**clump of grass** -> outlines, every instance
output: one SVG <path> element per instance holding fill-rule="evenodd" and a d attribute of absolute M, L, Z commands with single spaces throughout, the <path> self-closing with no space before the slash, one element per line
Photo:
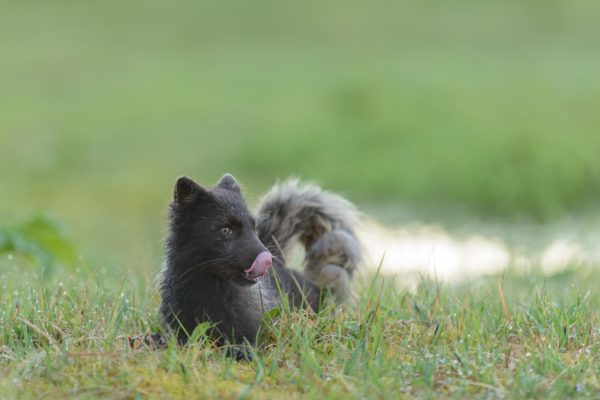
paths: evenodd
<path fill-rule="evenodd" d="M 44 279 L 34 272 L 14 271 L 2 260 L 0 303 L 0 397 L 19 398 L 61 397 L 161 398 L 165 397 L 284 398 L 330 398 L 465 397 L 552 397 L 595 396 L 600 395 L 600 327 L 596 318 L 600 297 L 592 288 L 600 281 L 599 272 L 579 269 L 551 277 L 509 271 L 506 275 L 447 287 L 424 279 L 414 292 L 401 289 L 400 282 L 389 277 L 372 277 L 356 282 L 356 298 L 340 308 L 329 307 L 318 314 L 283 309 L 266 317 L 260 348 L 254 349 L 252 362 L 236 362 L 215 346 L 202 329 L 194 333 L 195 340 L 187 347 L 179 347 L 172 338 L 164 349 L 130 348 L 127 336 L 162 331 L 157 309 L 159 300 L 152 285 L 132 286 L 128 278 L 84 269 Z"/>

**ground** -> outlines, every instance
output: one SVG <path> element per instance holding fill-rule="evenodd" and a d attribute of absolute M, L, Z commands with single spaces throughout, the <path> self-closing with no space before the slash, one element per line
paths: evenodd
<path fill-rule="evenodd" d="M 559 398 L 583 396 L 600 397 L 600 328 L 597 311 L 600 305 L 597 287 L 600 277 L 596 269 L 573 268 L 547 278 L 533 270 L 526 272 L 509 271 L 501 275 L 451 285 L 423 279 L 416 290 L 405 289 L 402 277 L 365 276 L 355 281 L 355 296 L 341 309 L 328 309 L 318 314 L 285 311 L 266 317 L 262 348 L 255 350 L 251 362 L 235 362 L 203 335 L 205 326 L 194 331 L 194 343 L 182 348 L 171 341 L 165 349 L 131 348 L 127 337 L 161 330 L 157 312 L 158 298 L 151 282 L 135 285 L 137 279 L 124 274 L 119 280 L 103 269 L 59 273 L 42 284 L 40 274 L 15 268 L 2 274 L 3 289 L 0 295 L 0 397 L 7 398 L 325 398 L 427 398 L 452 397 Z"/>

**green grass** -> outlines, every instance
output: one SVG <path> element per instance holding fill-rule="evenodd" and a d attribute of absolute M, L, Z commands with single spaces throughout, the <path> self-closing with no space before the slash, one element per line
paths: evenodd
<path fill-rule="evenodd" d="M 535 272 L 507 274 L 452 286 L 422 280 L 415 292 L 402 289 L 406 277 L 388 278 L 366 277 L 355 282 L 356 298 L 338 312 L 328 309 L 317 315 L 284 311 L 265 326 L 262 349 L 256 349 L 252 363 L 238 363 L 228 358 L 198 331 L 198 341 L 182 349 L 172 342 L 164 350 L 129 349 L 128 336 L 161 331 L 157 310 L 159 301 L 150 276 L 127 273 L 120 274 L 80 264 L 77 269 L 44 277 L 42 272 L 2 260 L 0 303 L 0 397 L 7 398 L 216 398 L 393 398 L 418 396 L 424 398 L 456 397 L 557 398 L 600 395 L 600 327 L 598 320 L 600 276 L 597 269 L 577 268 L 546 278 Z"/>

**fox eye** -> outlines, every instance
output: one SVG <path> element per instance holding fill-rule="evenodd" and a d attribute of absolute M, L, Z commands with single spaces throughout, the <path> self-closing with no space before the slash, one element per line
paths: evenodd
<path fill-rule="evenodd" d="M 232 230 L 228 227 L 225 227 L 221 228 L 221 234 L 224 236 L 228 236 L 232 234 Z"/>

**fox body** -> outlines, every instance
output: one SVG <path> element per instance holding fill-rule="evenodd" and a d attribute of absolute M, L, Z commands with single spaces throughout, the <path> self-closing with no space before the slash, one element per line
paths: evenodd
<path fill-rule="evenodd" d="M 225 175 L 214 187 L 204 188 L 186 176 L 176 180 L 173 199 L 170 207 L 170 224 L 166 247 L 166 260 L 160 286 L 162 300 L 161 313 L 164 320 L 177 334 L 180 342 L 184 344 L 198 323 L 211 322 L 211 335 L 221 344 L 254 343 L 265 312 L 279 305 L 285 298 L 292 307 L 308 307 L 316 311 L 320 309 L 323 289 L 331 289 L 339 301 L 346 295 L 351 277 L 360 259 L 360 247 L 354 232 L 354 225 L 357 219 L 354 206 L 339 196 L 323 191 L 316 186 L 304 184 L 291 180 L 273 187 L 261 200 L 256 219 L 248 209 L 239 184 L 231 175 Z M 284 264 L 284 255 L 297 241 L 305 247 L 304 273 L 289 269 Z"/>

